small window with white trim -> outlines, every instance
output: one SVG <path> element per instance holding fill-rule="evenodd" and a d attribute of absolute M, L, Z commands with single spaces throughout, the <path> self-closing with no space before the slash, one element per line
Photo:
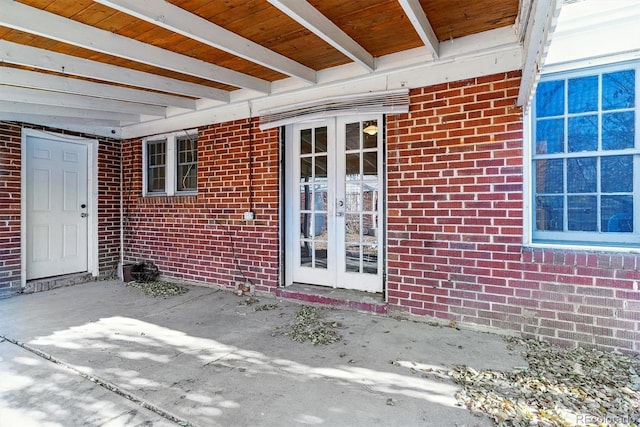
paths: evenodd
<path fill-rule="evenodd" d="M 531 111 L 532 146 L 531 150 L 532 242 L 625 247 L 640 247 L 640 144 L 638 136 L 639 122 L 637 111 L 638 88 L 637 79 L 640 63 L 636 62 L 543 76 L 538 85 Z"/>
<path fill-rule="evenodd" d="M 197 192 L 197 133 L 194 131 L 184 132 L 157 136 L 147 138 L 143 144 L 143 195 L 172 195 Z"/>

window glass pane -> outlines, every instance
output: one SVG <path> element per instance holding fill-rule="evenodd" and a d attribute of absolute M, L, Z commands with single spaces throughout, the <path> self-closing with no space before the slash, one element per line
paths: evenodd
<path fill-rule="evenodd" d="M 555 231 L 563 231 L 563 196 L 538 196 L 536 199 L 536 226 L 538 230 Z"/>
<path fill-rule="evenodd" d="M 607 232 L 633 232 L 633 201 L 632 196 L 602 196 L 602 211 L 601 215 L 602 221 L 602 231 Z"/>
<path fill-rule="evenodd" d="M 178 159 L 177 164 L 177 191 L 197 191 L 197 141 L 194 136 L 190 137 L 181 138 L 177 140 L 177 154 Z"/>
<path fill-rule="evenodd" d="M 602 108 L 606 110 L 626 108 L 631 108 L 635 106 L 635 70 L 625 70 L 618 72 L 603 74 L 602 79 L 603 90 L 602 93 Z"/>
<path fill-rule="evenodd" d="M 634 147 L 635 123 L 635 116 L 633 111 L 628 112 L 612 113 L 603 114 L 602 119 L 602 145 L 604 150 L 614 150 Z"/>
<path fill-rule="evenodd" d="M 587 158 L 573 158 L 567 159 L 567 189 L 568 193 L 595 193 L 597 190 L 597 160 L 594 156 Z"/>
<path fill-rule="evenodd" d="M 177 187 L 178 191 L 193 191 L 197 190 L 197 164 L 193 163 L 192 164 L 182 165 L 178 165 L 178 178 Z"/>
<path fill-rule="evenodd" d="M 568 109 L 569 113 L 578 113 L 592 111 L 597 111 L 598 107 L 598 76 L 590 76 L 586 77 L 576 78 L 568 80 Z"/>
<path fill-rule="evenodd" d="M 536 134 L 536 154 L 547 154 L 564 152 L 564 119 L 554 119 L 552 120 L 541 120 L 537 121 Z"/>
<path fill-rule="evenodd" d="M 307 154 L 311 153 L 312 144 L 311 129 L 303 129 L 300 133 L 300 153 L 303 154 Z"/>
<path fill-rule="evenodd" d="M 315 153 L 323 153 L 327 152 L 327 127 L 315 128 Z"/>
<path fill-rule="evenodd" d="M 589 115 L 585 116 L 572 117 L 568 119 L 568 152 L 594 151 L 598 149 L 598 115 Z"/>
<path fill-rule="evenodd" d="M 166 141 L 153 141 L 147 143 L 147 192 L 152 193 L 165 192 L 165 163 Z"/>
<path fill-rule="evenodd" d="M 573 231 L 597 231 L 597 196 L 570 196 L 567 198 L 568 208 L 568 230 Z"/>
<path fill-rule="evenodd" d="M 355 150 L 360 149 L 360 122 L 356 123 L 350 123 L 346 124 L 346 150 Z"/>
<path fill-rule="evenodd" d="M 633 192 L 633 157 L 629 155 L 627 156 L 617 156 L 603 157 L 601 160 L 601 190 L 603 193 L 626 192 Z"/>
<path fill-rule="evenodd" d="M 538 160 L 535 162 L 536 168 L 536 193 L 562 193 L 564 188 L 563 159 L 554 159 L 552 160 Z"/>
<path fill-rule="evenodd" d="M 562 115 L 564 112 L 564 80 L 540 82 L 536 91 L 536 117 L 546 117 Z"/>

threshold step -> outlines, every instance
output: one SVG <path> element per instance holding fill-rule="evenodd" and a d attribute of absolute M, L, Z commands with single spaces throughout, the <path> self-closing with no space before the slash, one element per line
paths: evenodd
<path fill-rule="evenodd" d="M 76 274 L 71 274 L 31 280 L 27 282 L 21 293 L 25 294 L 46 291 L 53 289 L 90 282 L 94 280 L 93 276 L 89 273 L 74 273 Z"/>
<path fill-rule="evenodd" d="M 275 289 L 275 295 L 280 298 L 301 301 L 315 304 L 348 309 L 375 314 L 387 314 L 387 304 L 384 302 L 382 294 L 317 286 L 298 284 L 294 284 L 290 286 Z"/>

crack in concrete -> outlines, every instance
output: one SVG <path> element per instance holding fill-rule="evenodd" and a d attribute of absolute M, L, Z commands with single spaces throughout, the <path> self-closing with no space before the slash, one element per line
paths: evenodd
<path fill-rule="evenodd" d="M 0 343 L 6 341 L 24 349 L 37 356 L 56 364 L 86 380 L 91 382 L 133 402 L 146 409 L 158 415 L 183 427 L 197 427 L 197 425 L 182 419 L 164 410 L 148 401 L 122 389 L 116 385 L 94 375 L 90 375 L 75 367 L 43 351 L 5 335 L 0 335 Z"/>

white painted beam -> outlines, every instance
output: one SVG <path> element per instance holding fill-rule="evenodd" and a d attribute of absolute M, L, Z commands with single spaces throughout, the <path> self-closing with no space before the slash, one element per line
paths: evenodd
<path fill-rule="evenodd" d="M 33 89 L 12 86 L 0 85 L 0 100 L 46 105 L 104 111 L 151 115 L 154 116 L 165 117 L 166 113 L 166 107 L 155 106 L 151 105 L 92 97 Z"/>
<path fill-rule="evenodd" d="M 25 123 L 38 124 L 45 122 L 54 127 L 62 125 L 85 126 L 89 125 L 94 126 L 105 126 L 115 128 L 119 128 L 121 125 L 121 121 L 95 118 L 90 119 L 84 118 L 73 117 L 53 115 L 45 115 L 22 113 L 0 112 L 0 120 L 21 122 Z"/>
<path fill-rule="evenodd" d="M 420 0 L 398 0 L 410 21 L 424 44 L 432 53 L 433 59 L 438 58 L 439 54 L 439 41 L 419 1 Z"/>
<path fill-rule="evenodd" d="M 136 114 L 83 109 L 79 108 L 57 106 L 11 101 L 0 100 L 0 117 L 4 117 L 7 114 L 11 113 L 28 115 L 49 116 L 54 116 L 62 118 L 72 118 L 82 120 L 103 119 L 116 122 L 134 123 L 140 121 L 140 115 Z"/>
<path fill-rule="evenodd" d="M 116 83 L 193 97 L 210 99 L 223 102 L 230 102 L 229 92 L 214 88 L 178 80 L 117 66 L 101 63 L 11 42 L 0 40 L 0 61 L 20 65 L 58 72 Z"/>
<path fill-rule="evenodd" d="M 350 37 L 336 25 L 318 11 L 305 0 L 267 0 L 273 5 L 305 27 L 329 44 L 351 59 L 364 67 L 371 72 L 375 70 L 375 60 L 371 54 Z"/>
<path fill-rule="evenodd" d="M 163 0 L 94 0 L 97 2 L 163 28 L 208 45 L 277 71 L 292 77 L 296 77 L 311 83 L 316 83 L 316 72 L 312 69 L 215 24 Z"/>
<path fill-rule="evenodd" d="M 116 86 L 77 79 L 6 67 L 0 67 L 0 84 L 37 89 L 104 98 L 162 106 L 173 106 L 193 110 L 197 107 L 195 100 L 187 98 Z"/>
<path fill-rule="evenodd" d="M 100 136 L 115 139 L 122 139 L 121 132 L 122 127 L 114 126 L 93 125 L 86 122 L 78 124 L 74 123 L 68 123 L 55 121 L 51 121 L 46 117 L 40 117 L 36 116 L 32 117 L 21 116 L 23 117 L 18 117 L 16 121 L 57 129 L 80 133 L 89 136 Z"/>
<path fill-rule="evenodd" d="M 258 78 L 164 49 L 87 25 L 11 0 L 0 0 L 0 7 L 3 11 L 0 15 L 0 25 L 95 51 L 185 74 L 238 87 L 250 89 L 265 93 L 270 93 L 270 82 Z"/>
<path fill-rule="evenodd" d="M 319 79 L 321 83 L 313 87 L 283 86 L 282 90 L 266 96 L 237 100 L 225 105 L 198 108 L 197 111 L 169 116 L 165 119 L 151 120 L 122 127 L 122 137 L 126 139 L 170 132 L 183 128 L 191 128 L 252 117 L 258 111 L 327 98 L 327 97 L 404 88 L 418 88 L 442 83 L 507 72 L 520 69 L 522 62 L 522 47 L 514 31 L 509 28 L 502 28 L 441 43 L 441 59 L 426 62 L 420 59 L 427 55 L 427 49 L 423 47 L 399 54 L 387 55 L 378 59 L 378 70 L 374 73 L 361 73 L 355 76 L 349 71 L 341 73 L 339 69 L 351 69 L 356 65 L 352 63 L 330 70 L 319 71 Z"/>

